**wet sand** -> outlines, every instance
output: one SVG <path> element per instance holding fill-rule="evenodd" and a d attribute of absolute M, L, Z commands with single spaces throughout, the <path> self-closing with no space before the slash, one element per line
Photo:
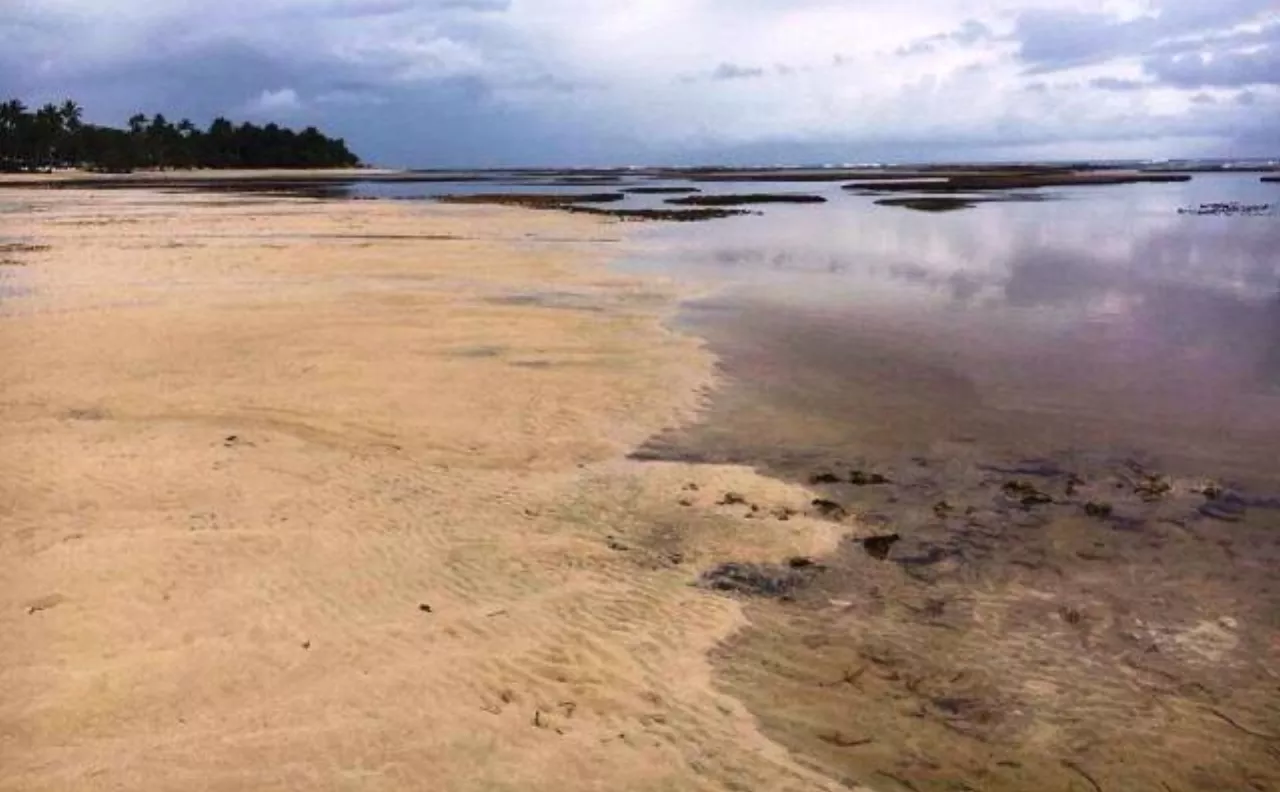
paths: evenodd
<path fill-rule="evenodd" d="M 624 457 L 645 438 L 690 420 L 714 379 L 709 355 L 694 338 L 663 329 L 678 292 L 671 284 L 612 274 L 602 266 L 621 244 L 620 225 L 590 218 L 509 209 L 70 190 L 0 192 L 0 241 L 13 244 L 0 271 L 0 631 L 0 789 L 556 789 L 838 789 L 763 736 L 750 712 L 716 685 L 708 653 L 745 623 L 739 603 L 692 586 L 701 570 L 727 557 L 756 561 L 831 552 L 844 528 L 811 515 L 768 526 L 726 506 L 681 504 L 669 494 L 742 490 L 804 512 L 809 490 L 734 467 L 636 463 Z"/>
<path fill-rule="evenodd" d="M 834 553 L 800 561 L 781 556 L 762 566 L 705 568 L 704 583 L 748 604 L 749 626 L 716 650 L 716 666 L 723 689 L 747 703 L 771 736 L 826 773 L 888 790 L 1124 789 L 1129 790 L 1274 789 L 1280 781 L 1280 591 L 1273 574 L 1280 562 L 1280 427 L 1274 407 L 1186 379 L 1186 361 L 1120 359 L 1099 368 L 1088 337 L 1050 343 L 956 314 L 931 327 L 929 315 L 801 300 L 755 302 L 726 294 L 691 306 L 682 324 L 709 339 L 727 381 L 699 423 L 651 438 L 637 458 L 745 465 L 816 490 L 809 507 L 842 527 L 844 538 Z M 742 515 L 783 526 L 792 514 L 749 490 L 734 494 Z M 1261 339 L 1269 326 L 1264 312 L 1256 318 Z"/>

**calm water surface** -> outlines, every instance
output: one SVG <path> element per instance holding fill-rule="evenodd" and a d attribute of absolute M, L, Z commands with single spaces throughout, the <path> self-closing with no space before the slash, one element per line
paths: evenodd
<path fill-rule="evenodd" d="M 1047 193 L 1048 200 L 986 204 L 942 215 L 875 205 L 870 197 L 845 195 L 834 185 L 816 185 L 831 201 L 826 205 L 770 207 L 761 215 L 702 224 L 658 227 L 644 233 L 645 249 L 626 266 L 691 279 L 713 288 L 714 296 L 690 305 L 681 321 L 710 339 L 743 399 L 721 411 L 717 444 L 726 445 L 734 434 L 771 448 L 810 444 L 905 452 L 956 439 L 989 443 L 993 451 L 1029 454 L 1068 448 L 1151 452 L 1240 475 L 1280 472 L 1280 215 L 1225 217 L 1178 215 L 1178 207 L 1221 201 L 1280 202 L 1280 185 L 1259 183 L 1256 175 L 1211 175 L 1185 183 L 1063 189 Z M 767 188 L 814 192 L 814 185 L 763 185 Z M 728 191 L 759 190 L 762 185 L 732 185 Z"/>

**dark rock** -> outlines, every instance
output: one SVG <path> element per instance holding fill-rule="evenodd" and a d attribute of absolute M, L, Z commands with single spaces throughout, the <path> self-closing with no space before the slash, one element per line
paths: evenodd
<path fill-rule="evenodd" d="M 794 569 L 800 569 L 812 567 L 817 563 L 813 559 L 806 557 L 794 557 L 788 560 L 788 566 Z"/>
<path fill-rule="evenodd" d="M 1084 507 L 1085 514 L 1091 517 L 1101 519 L 1109 518 L 1113 512 L 1113 507 L 1110 503 L 1090 501 Z"/>
<path fill-rule="evenodd" d="M 645 194 L 660 195 L 669 194 L 676 195 L 693 194 L 701 192 L 698 188 L 688 187 L 673 187 L 656 186 L 652 187 L 635 187 L 622 190 L 625 193 L 645 195 Z"/>
<path fill-rule="evenodd" d="M 852 748 L 859 747 L 870 744 L 875 741 L 871 738 L 857 738 L 849 737 L 838 731 L 824 731 L 816 733 L 817 738 L 824 742 L 839 748 Z"/>
<path fill-rule="evenodd" d="M 827 472 L 813 474 L 810 476 L 809 481 L 811 485 L 830 484 L 840 483 L 841 479 L 833 473 Z"/>
<path fill-rule="evenodd" d="M 856 486 L 861 486 L 882 485 L 890 483 L 889 479 L 881 474 L 877 473 L 869 473 L 858 470 L 850 472 L 850 483 Z"/>
<path fill-rule="evenodd" d="M 768 597 L 787 597 L 809 580 L 817 567 L 799 569 L 777 565 L 728 562 L 717 566 L 703 573 L 699 581 L 700 585 L 713 590 Z"/>
<path fill-rule="evenodd" d="M 778 521 L 788 521 L 797 514 L 796 510 L 786 506 L 778 507 L 773 510 L 772 514 Z"/>
<path fill-rule="evenodd" d="M 739 493 L 730 491 L 732 492 L 726 492 L 718 502 L 718 505 L 741 505 L 747 503 L 746 497 Z"/>
<path fill-rule="evenodd" d="M 843 506 L 833 501 L 819 498 L 813 500 L 811 504 L 821 516 L 831 519 L 840 520 L 847 517 L 847 512 Z"/>
<path fill-rule="evenodd" d="M 1005 483 L 1002 488 L 1006 496 L 1018 500 L 1023 507 L 1028 508 L 1039 505 L 1049 504 L 1053 502 L 1052 497 L 1038 489 L 1034 484 L 1020 480 L 1014 480 Z"/>
<path fill-rule="evenodd" d="M 679 206 L 719 207 L 744 205 L 749 204 L 794 203 L 814 204 L 827 202 L 827 198 L 817 195 L 785 193 L 756 193 L 754 194 L 705 195 L 694 195 L 666 200 L 668 204 Z"/>
<path fill-rule="evenodd" d="M 894 544 L 898 542 L 902 538 L 897 533 L 886 535 L 880 535 L 866 538 L 862 540 L 864 550 L 872 557 L 878 560 L 886 560 Z"/>
<path fill-rule="evenodd" d="M 564 193 L 491 193 L 459 194 L 438 196 L 437 200 L 446 203 L 513 205 L 530 208 L 566 208 L 575 204 L 588 203 L 609 203 L 623 200 L 626 196 L 618 192 L 584 193 Z"/>
<path fill-rule="evenodd" d="M 892 207 L 900 207 L 925 212 L 946 212 L 972 208 L 977 205 L 977 201 L 962 198 L 948 197 L 912 197 L 910 198 L 885 198 L 874 201 L 878 205 Z"/>
<path fill-rule="evenodd" d="M 611 217 L 623 221 L 658 221 L 693 222 L 713 220 L 749 214 L 747 210 L 727 208 L 648 209 L 606 209 L 598 207 L 565 204 L 558 208 L 571 213 L 587 214 Z"/>
<path fill-rule="evenodd" d="M 418 610 L 425 613 L 432 613 L 433 609 L 431 605 L 424 603 L 420 603 L 418 606 Z"/>

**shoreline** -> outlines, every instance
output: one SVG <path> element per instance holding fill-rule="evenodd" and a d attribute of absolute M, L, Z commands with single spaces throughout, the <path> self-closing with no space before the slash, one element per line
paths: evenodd
<path fill-rule="evenodd" d="M 51 173 L 0 173 L 0 189 L 149 189 L 166 188 L 188 190 L 234 190 L 238 188 L 257 190 L 336 186 L 348 186 L 359 182 L 378 183 L 426 183 L 461 180 L 484 180 L 459 174 L 431 174 L 393 169 L 351 168 L 347 169 L 263 169 L 257 170 L 219 169 L 151 171 L 138 171 L 127 173 L 95 173 L 83 171 L 62 171 Z"/>
<path fill-rule="evenodd" d="M 707 656 L 742 622 L 739 605 L 690 586 L 703 566 L 726 556 L 759 558 L 828 552 L 836 542 L 833 525 L 800 517 L 780 532 L 713 507 L 693 511 L 666 501 L 671 488 L 751 489 L 803 508 L 809 493 L 739 468 L 628 463 L 623 455 L 654 432 L 692 420 L 711 380 L 711 361 L 701 342 L 662 326 L 677 294 L 672 285 L 604 270 L 620 227 L 594 219 L 500 209 L 117 191 L 0 192 L 27 209 L 0 215 L 0 236 L 19 236 L 33 245 L 0 274 L 21 287 L 0 299 L 5 372 L 0 458 L 6 566 L 0 625 L 7 633 L 0 701 L 2 788 L 132 785 L 177 790 L 198 776 L 205 788 L 336 787 L 353 771 L 366 789 L 397 789 L 426 774 L 449 788 L 483 788 L 490 780 L 517 779 L 529 789 L 753 786 L 774 789 L 837 789 L 763 736 L 740 704 L 716 690 Z"/>

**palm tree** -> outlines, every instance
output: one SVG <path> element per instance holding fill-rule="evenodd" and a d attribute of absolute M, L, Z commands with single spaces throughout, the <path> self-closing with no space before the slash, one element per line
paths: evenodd
<path fill-rule="evenodd" d="M 199 130 L 191 120 L 184 118 L 173 128 L 175 135 L 173 145 L 175 150 L 174 163 L 175 167 L 188 168 L 196 167 L 200 159 L 199 148 L 201 134 Z"/>
<path fill-rule="evenodd" d="M 64 135 L 64 127 L 63 118 L 59 106 L 49 103 L 39 108 L 35 114 L 33 138 L 32 142 L 35 149 L 35 159 L 37 164 L 51 169 L 55 161 L 55 150 Z"/>
<path fill-rule="evenodd" d="M 170 157 L 173 153 L 173 138 L 177 137 L 177 132 L 165 117 L 163 113 L 156 113 L 151 119 L 151 126 L 146 128 L 147 146 L 151 151 L 151 155 L 155 160 L 154 164 L 166 169 L 170 164 Z"/>
<path fill-rule="evenodd" d="M 21 100 L 13 99 L 0 104 L 0 126 L 8 128 L 14 128 L 18 126 L 21 120 L 27 114 L 27 108 Z"/>
<path fill-rule="evenodd" d="M 148 117 L 144 114 L 139 113 L 132 116 L 128 121 L 128 128 L 132 143 L 135 163 L 142 165 L 152 164 L 152 158 L 147 133 Z"/>
<path fill-rule="evenodd" d="M 14 99 L 0 104 L 0 169 L 10 170 L 22 168 L 28 143 L 28 126 L 30 118 L 27 112 L 27 108 L 20 100 Z"/>
<path fill-rule="evenodd" d="M 71 164 L 80 162 L 82 158 L 83 146 L 83 110 L 81 106 L 72 100 L 68 99 L 58 108 L 62 124 L 62 133 L 61 138 L 57 145 L 58 153 L 58 159 L 64 163 Z"/>
<path fill-rule="evenodd" d="M 78 131 L 82 126 L 83 108 L 77 103 L 70 99 L 66 99 L 59 109 L 65 127 L 72 132 Z"/>

